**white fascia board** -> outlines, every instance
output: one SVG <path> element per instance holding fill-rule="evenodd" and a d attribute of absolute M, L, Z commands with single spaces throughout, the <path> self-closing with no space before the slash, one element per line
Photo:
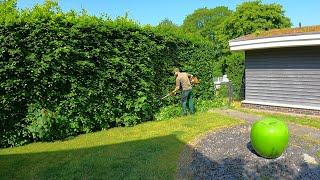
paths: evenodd
<path fill-rule="evenodd" d="M 255 101 L 245 100 L 241 102 L 244 103 L 250 104 L 265 105 L 272 106 L 283 107 L 294 108 L 303 109 L 320 110 L 320 107 L 315 106 L 311 106 L 297 105 L 288 104 L 276 103 L 265 102 Z"/>
<path fill-rule="evenodd" d="M 281 47 L 288 47 L 303 46 L 307 46 L 320 45 L 320 34 L 308 34 L 310 35 L 306 35 L 286 36 L 280 37 L 264 38 L 251 40 L 235 41 L 230 41 L 229 44 L 231 51 L 249 50 L 254 49 L 274 48 Z"/>

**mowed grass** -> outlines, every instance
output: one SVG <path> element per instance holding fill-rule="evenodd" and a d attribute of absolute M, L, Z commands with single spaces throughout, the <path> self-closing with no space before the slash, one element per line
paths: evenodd
<path fill-rule="evenodd" d="M 210 112 L 184 117 L 161 121 L 148 122 L 132 127 L 115 128 L 90 134 L 82 135 L 70 140 L 47 143 L 35 143 L 20 147 L 12 148 L 0 149 L 0 179 L 174 179 L 179 159 L 179 155 L 186 144 L 207 131 L 242 123 L 243 121 L 220 115 Z"/>

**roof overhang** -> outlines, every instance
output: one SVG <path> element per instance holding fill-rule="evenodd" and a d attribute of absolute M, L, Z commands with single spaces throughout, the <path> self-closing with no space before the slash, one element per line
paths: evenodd
<path fill-rule="evenodd" d="M 233 40 L 229 41 L 230 50 L 233 51 L 240 51 L 247 50 L 260 49 L 275 48 L 288 47 L 307 46 L 311 46 L 320 45 L 320 33 L 316 34 L 312 34 L 294 35 L 289 36 L 273 37 L 256 39 L 248 40 Z"/>

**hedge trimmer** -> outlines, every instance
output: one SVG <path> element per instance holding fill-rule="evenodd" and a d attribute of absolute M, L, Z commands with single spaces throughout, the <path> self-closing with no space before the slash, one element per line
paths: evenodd
<path fill-rule="evenodd" d="M 171 94 L 170 93 L 165 96 L 160 99 L 162 100 L 170 96 Z"/>

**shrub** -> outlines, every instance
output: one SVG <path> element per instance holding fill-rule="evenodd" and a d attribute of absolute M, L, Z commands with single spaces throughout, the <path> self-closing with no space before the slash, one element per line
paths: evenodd
<path fill-rule="evenodd" d="M 35 105 L 31 105 L 28 110 L 28 113 L 26 117 L 26 121 L 28 124 L 25 128 L 26 133 L 30 136 L 32 140 L 37 141 L 49 141 L 66 138 L 68 135 L 72 135 L 69 133 L 70 129 L 70 125 L 67 118 L 58 114 L 47 109 L 41 109 L 39 106 Z"/>
<path fill-rule="evenodd" d="M 173 105 L 171 105 L 164 107 L 161 108 L 157 114 L 156 112 L 155 119 L 158 120 L 164 120 L 172 118 L 181 116 L 182 115 L 182 111 L 181 106 L 180 106 L 177 104 Z"/>
<path fill-rule="evenodd" d="M 240 53 L 232 53 L 229 55 L 222 57 L 220 61 L 224 62 L 225 63 L 225 67 L 224 68 L 226 72 L 225 72 L 230 80 L 233 86 L 234 98 L 237 99 L 242 99 L 244 96 L 244 72 L 245 68 L 244 61 L 244 53 L 242 52 Z"/>
<path fill-rule="evenodd" d="M 195 103 L 196 112 L 205 112 L 211 109 L 216 108 L 227 107 L 228 105 L 228 100 L 227 98 L 217 97 L 215 99 L 211 100 L 196 100 Z M 162 107 L 159 111 L 155 116 L 156 120 L 164 120 L 181 116 L 182 114 L 182 109 L 181 104 L 175 104 L 173 105 Z"/>

